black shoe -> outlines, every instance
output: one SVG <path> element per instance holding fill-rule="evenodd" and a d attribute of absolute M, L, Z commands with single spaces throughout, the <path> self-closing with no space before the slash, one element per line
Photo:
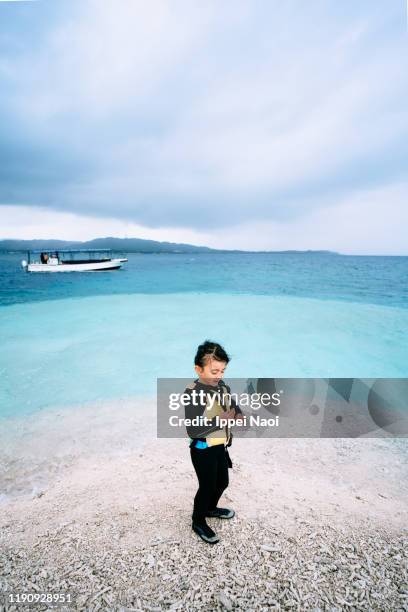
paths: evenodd
<path fill-rule="evenodd" d="M 233 510 L 228 509 L 224 508 L 218 508 L 218 507 L 211 511 L 208 511 L 206 515 L 208 517 L 212 517 L 228 519 L 233 518 L 234 514 L 235 516 L 235 511 Z"/>
<path fill-rule="evenodd" d="M 219 537 L 215 533 L 206 523 L 198 524 L 193 521 L 192 525 L 192 529 L 206 542 L 212 544 L 219 542 Z"/>

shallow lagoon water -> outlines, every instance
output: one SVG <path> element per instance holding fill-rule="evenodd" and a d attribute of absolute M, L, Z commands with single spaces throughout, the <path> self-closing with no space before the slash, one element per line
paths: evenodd
<path fill-rule="evenodd" d="M 405 377 L 408 373 L 408 309 L 342 301 L 277 296 L 231 295 L 212 293 L 181 293 L 177 294 L 139 294 L 85 297 L 18 304 L 1 309 L 0 332 L 3 341 L 0 359 L 0 412 L 2 416 L 22 414 L 48 407 L 156 393 L 156 377 L 194 377 L 193 360 L 196 346 L 206 338 L 218 340 L 227 348 L 232 358 L 227 370 L 228 377 Z"/>

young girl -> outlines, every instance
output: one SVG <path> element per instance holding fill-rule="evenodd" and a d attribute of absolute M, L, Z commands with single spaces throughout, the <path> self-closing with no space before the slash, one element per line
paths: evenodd
<path fill-rule="evenodd" d="M 230 392 L 230 388 L 222 380 L 227 365 L 230 359 L 222 346 L 207 340 L 198 347 L 195 359 L 195 368 L 198 378 L 185 389 L 184 393 L 190 395 L 190 403 L 184 406 L 186 419 L 203 416 L 207 418 L 207 423 L 203 425 L 187 426 L 187 432 L 190 437 L 190 455 L 198 479 L 199 487 L 195 496 L 192 518 L 192 528 L 205 542 L 213 544 L 219 541 L 219 538 L 206 522 L 206 517 L 214 517 L 226 519 L 232 518 L 235 514 L 233 510 L 217 507 L 220 497 L 229 484 L 228 467 L 233 467 L 226 447 L 231 445 L 232 435 L 228 427 L 220 428 L 215 419 L 217 415 L 223 418 L 237 420 L 242 418 L 242 411 L 231 398 L 231 404 L 223 395 Z"/>

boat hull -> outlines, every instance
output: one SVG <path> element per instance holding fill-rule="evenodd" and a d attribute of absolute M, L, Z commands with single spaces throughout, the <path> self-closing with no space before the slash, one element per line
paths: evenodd
<path fill-rule="evenodd" d="M 28 272 L 85 272 L 119 269 L 127 259 L 113 259 L 108 261 L 88 263 L 66 263 L 52 264 L 32 263 L 28 264 L 26 268 Z"/>

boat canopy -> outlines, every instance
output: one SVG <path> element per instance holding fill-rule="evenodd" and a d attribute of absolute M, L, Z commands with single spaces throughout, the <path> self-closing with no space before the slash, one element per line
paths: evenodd
<path fill-rule="evenodd" d="M 112 249 L 33 249 L 28 251 L 28 263 L 33 263 L 40 259 L 41 263 L 46 263 L 47 258 L 57 258 L 62 263 L 72 262 L 81 263 L 90 263 L 94 262 L 107 261 L 112 258 Z"/>

